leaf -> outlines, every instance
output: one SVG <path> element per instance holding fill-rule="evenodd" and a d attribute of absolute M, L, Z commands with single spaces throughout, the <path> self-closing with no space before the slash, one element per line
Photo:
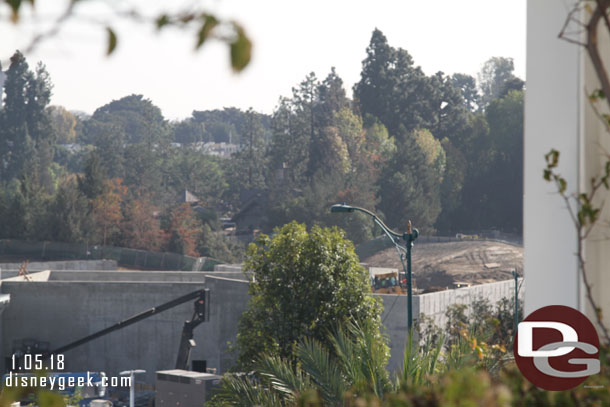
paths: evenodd
<path fill-rule="evenodd" d="M 156 20 L 156 23 L 157 29 L 161 29 L 162 28 L 169 23 L 169 18 L 166 14 L 162 14 L 164 15 L 160 15 Z"/>
<path fill-rule="evenodd" d="M 551 149 L 551 151 L 545 155 L 545 158 L 547 162 L 547 168 L 553 168 L 557 166 L 559 157 L 559 151 L 555 150 L 556 149 Z"/>
<path fill-rule="evenodd" d="M 239 72 L 243 70 L 247 66 L 250 61 L 251 57 L 252 44 L 250 40 L 246 35 L 244 30 L 242 27 L 235 24 L 235 27 L 237 36 L 235 40 L 230 44 L 230 48 L 231 64 L 234 71 Z"/>
<path fill-rule="evenodd" d="M 546 169 L 545 168 L 543 175 L 543 176 L 546 181 L 550 181 L 551 180 L 551 176 L 552 172 L 550 170 Z"/>
<path fill-rule="evenodd" d="M 108 35 L 108 42 L 107 55 L 109 55 L 113 53 L 116 47 L 117 43 L 117 38 L 115 32 L 110 27 L 106 27 L 106 28 Z"/>
<path fill-rule="evenodd" d="M 198 37 L 196 45 L 196 49 L 199 49 L 208 38 L 211 32 L 219 23 L 215 16 L 209 15 L 203 15 L 204 21 L 198 33 Z"/>
<path fill-rule="evenodd" d="M 19 19 L 19 9 L 21 5 L 22 1 L 23 0 L 6 0 L 6 1 L 11 8 L 12 13 L 11 16 L 11 20 L 13 23 L 17 23 Z"/>
<path fill-rule="evenodd" d="M 560 193 L 564 193 L 567 187 L 567 183 L 565 179 L 561 178 L 558 178 L 557 181 L 559 185 L 559 191 Z"/>

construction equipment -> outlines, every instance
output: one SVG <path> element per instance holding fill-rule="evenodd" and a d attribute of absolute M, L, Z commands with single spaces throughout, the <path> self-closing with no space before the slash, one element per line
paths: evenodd
<path fill-rule="evenodd" d="M 190 293 L 155 307 L 149 309 L 117 323 L 111 326 L 92 334 L 51 351 L 49 354 L 60 354 L 115 331 L 119 330 L 142 320 L 177 306 L 193 299 L 197 299 L 194 303 L 194 313 L 192 318 L 184 323 L 183 329 L 176 362 L 176 369 L 189 370 L 188 366 L 191 350 L 196 344 L 193 339 L 193 329 L 202 323 L 209 320 L 209 305 L 210 293 L 209 289 L 202 289 Z"/>
<path fill-rule="evenodd" d="M 399 279 L 398 272 L 396 271 L 382 274 L 375 274 L 373 278 L 373 292 L 377 293 L 394 294 L 406 294 L 406 290 L 401 286 Z"/>

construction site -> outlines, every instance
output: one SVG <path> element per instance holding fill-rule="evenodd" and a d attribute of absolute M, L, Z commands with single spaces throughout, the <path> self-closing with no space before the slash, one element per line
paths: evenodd
<path fill-rule="evenodd" d="M 118 266 L 116 260 L 68 260 L 63 261 L 0 263 L 0 359 L 4 373 L 12 369 L 14 355 L 63 353 L 66 372 L 102 372 L 110 377 L 129 371 L 141 371 L 137 378 L 141 392 L 141 405 L 151 402 L 153 395 L 159 405 L 172 404 L 191 405 L 186 401 L 171 398 L 178 394 L 200 400 L 234 363 L 237 354 L 233 351 L 240 316 L 246 309 L 248 301 L 248 280 L 241 265 L 216 265 L 213 271 L 152 271 L 132 270 Z M 413 301 L 413 315 L 425 314 L 441 327 L 446 323 L 445 310 L 452 304 L 469 304 L 476 299 L 485 298 L 493 304 L 503 298 L 513 298 L 515 291 L 514 271 L 521 269 L 521 248 L 504 243 L 484 241 L 420 243 L 414 247 L 413 265 L 415 286 Z M 374 295 L 382 299 L 384 306 L 382 319 L 390 346 L 389 369 L 396 371 L 401 367 L 407 323 L 405 312 L 407 305 L 400 259 L 394 249 L 384 249 L 362 260 L 369 269 Z"/>

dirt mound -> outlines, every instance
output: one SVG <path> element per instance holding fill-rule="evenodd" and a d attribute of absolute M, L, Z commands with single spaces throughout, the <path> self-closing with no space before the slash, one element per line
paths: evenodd
<path fill-rule="evenodd" d="M 515 270 L 522 275 L 523 261 L 523 248 L 499 242 L 487 241 L 468 241 L 437 243 L 420 243 L 416 241 L 412 251 L 414 286 L 420 290 L 438 290 L 453 287 L 455 283 L 464 282 L 472 285 L 505 280 L 512 278 L 512 271 Z M 380 267 L 391 267 L 402 270 L 400 259 L 394 247 L 382 251 L 361 261 L 371 266 Z"/>

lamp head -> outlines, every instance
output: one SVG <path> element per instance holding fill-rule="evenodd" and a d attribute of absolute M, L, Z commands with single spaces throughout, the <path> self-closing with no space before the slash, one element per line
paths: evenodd
<path fill-rule="evenodd" d="M 331 207 L 331 213 L 349 213 L 354 212 L 354 208 L 351 206 L 344 203 L 340 204 L 336 204 Z"/>

